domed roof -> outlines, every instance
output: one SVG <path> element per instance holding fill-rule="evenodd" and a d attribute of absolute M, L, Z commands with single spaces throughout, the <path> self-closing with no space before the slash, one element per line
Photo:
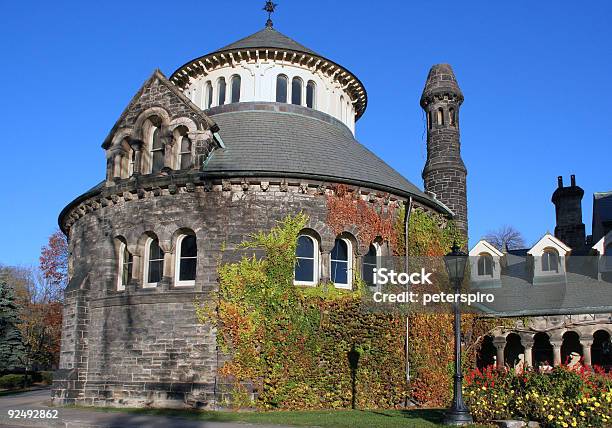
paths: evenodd
<path fill-rule="evenodd" d="M 252 48 L 274 48 L 308 53 L 313 55 L 320 56 L 319 54 L 292 39 L 276 30 L 272 27 L 267 27 L 253 34 L 228 45 L 212 53 L 217 53 L 234 50 L 238 50 Z"/>
<path fill-rule="evenodd" d="M 343 182 L 386 192 L 405 197 L 411 196 L 442 211 L 448 210 L 405 178 L 355 139 L 347 127 L 329 115 L 300 106 L 266 102 L 249 102 L 221 106 L 205 111 L 220 128 L 219 132 L 225 145 L 224 149 L 215 151 L 203 170 L 204 174 L 236 176 L 266 176 L 311 179 L 333 182 Z"/>

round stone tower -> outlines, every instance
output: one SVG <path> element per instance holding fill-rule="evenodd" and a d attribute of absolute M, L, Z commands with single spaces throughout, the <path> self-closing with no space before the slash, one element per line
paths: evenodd
<path fill-rule="evenodd" d="M 427 116 L 427 160 L 422 174 L 425 191 L 433 193 L 437 199 L 453 211 L 456 225 L 468 235 L 466 179 L 467 171 L 460 154 L 459 109 L 464 99 L 453 72 L 449 64 L 436 64 L 430 70 L 420 102 Z"/>
<path fill-rule="evenodd" d="M 106 155 L 106 178 L 70 203 L 60 214 L 59 225 L 69 238 L 69 283 L 65 291 L 60 368 L 55 375 L 52 398 L 56 404 L 84 404 L 105 406 L 214 407 L 223 402 L 227 393 L 217 372 L 225 357 L 217 346 L 215 323 L 200 324 L 195 316 L 194 301 L 216 302 L 218 263 L 240 259 L 238 244 L 253 233 L 273 227 L 276 221 L 303 211 L 310 219 L 302 233 L 311 241 L 312 269 L 297 276 L 295 286 L 311 286 L 332 281 L 337 288 L 352 289 L 352 272 L 365 272 L 363 262 L 373 242 L 363 239 L 357 225 L 349 225 L 339 235 L 328 223 L 328 201 L 342 184 L 373 208 L 414 202 L 414 207 L 449 215 L 448 208 L 416 187 L 355 139 L 355 123 L 366 109 L 367 95 L 364 86 L 352 72 L 269 27 L 223 48 L 190 61 L 167 78 L 157 69 L 136 93 L 101 145 Z M 346 277 L 340 277 L 332 269 L 331 255 L 335 246 L 346 248 Z M 390 254 L 388 242 L 381 242 L 381 256 Z"/>

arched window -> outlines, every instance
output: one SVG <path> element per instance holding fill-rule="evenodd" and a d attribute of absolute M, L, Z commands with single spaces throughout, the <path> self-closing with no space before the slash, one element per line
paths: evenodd
<path fill-rule="evenodd" d="M 238 75 L 234 75 L 231 79 L 231 101 L 232 103 L 236 103 L 240 102 L 241 77 Z"/>
<path fill-rule="evenodd" d="M 351 267 L 352 263 L 352 247 L 350 241 L 347 239 L 341 238 L 337 238 L 330 255 L 330 269 L 331 267 L 330 277 L 331 281 L 339 288 L 351 288 L 352 278 L 352 271 Z"/>
<path fill-rule="evenodd" d="M 542 265 L 542 271 L 547 272 L 558 272 L 559 268 L 558 266 L 559 262 L 558 255 L 557 251 L 551 248 L 548 248 L 544 250 L 541 261 Z"/>
<path fill-rule="evenodd" d="M 126 243 L 122 240 L 120 240 L 118 250 L 118 275 L 117 290 L 121 291 L 126 289 L 125 288 L 129 282 L 132 276 L 133 258 L 132 254 L 128 250 Z"/>
<path fill-rule="evenodd" d="M 372 243 L 369 247 L 368 253 L 363 257 L 363 278 L 367 285 L 374 286 L 374 269 L 378 268 L 379 247 L 377 244 Z"/>
<path fill-rule="evenodd" d="M 483 253 L 478 256 L 478 276 L 493 276 L 493 259 L 491 255 Z"/>
<path fill-rule="evenodd" d="M 276 102 L 286 103 L 287 101 L 288 84 L 288 80 L 287 76 L 283 75 L 278 75 L 276 81 Z"/>
<path fill-rule="evenodd" d="M 294 77 L 292 80 L 292 85 L 291 100 L 292 104 L 299 105 L 303 104 L 302 103 L 302 85 L 303 87 L 302 80 L 298 77 Z"/>
<path fill-rule="evenodd" d="M 430 110 L 427 114 L 427 119 L 428 127 L 431 131 L 433 124 L 432 113 Z"/>
<path fill-rule="evenodd" d="M 339 106 L 341 122 L 342 120 L 344 123 L 345 118 L 344 105 L 344 97 L 342 96 L 340 96 L 340 102 Z"/>
<path fill-rule="evenodd" d="M 160 128 L 156 127 L 153 131 L 152 135 L 151 150 L 151 156 L 152 162 L 151 173 L 155 173 L 160 171 L 164 166 L 165 148 L 161 136 L 161 132 Z"/>
<path fill-rule="evenodd" d="M 181 139 L 181 143 L 179 147 L 178 160 L 178 165 L 179 169 L 187 169 L 191 168 L 191 139 L 187 135 L 183 135 L 179 138 Z"/>
<path fill-rule="evenodd" d="M 197 260 L 197 247 L 195 235 L 188 234 L 190 235 L 180 235 L 177 240 L 176 249 L 177 247 L 175 273 L 175 286 L 193 286 L 195 283 Z"/>
<path fill-rule="evenodd" d="M 440 107 L 437 111 L 437 125 L 444 125 L 444 118 L 443 109 L 441 108 Z"/>
<path fill-rule="evenodd" d="M 209 109 L 212 105 L 213 99 L 213 89 L 211 81 L 207 81 L 205 85 L 205 103 L 204 107 L 205 109 Z"/>
<path fill-rule="evenodd" d="M 294 272 L 295 284 L 302 285 L 316 285 L 318 278 L 318 242 L 313 237 L 306 235 L 300 235 L 297 240 L 296 255 L 296 262 Z"/>
<path fill-rule="evenodd" d="M 226 82 L 224 77 L 220 77 L 218 81 L 218 105 L 220 106 L 225 104 L 226 96 Z"/>
<path fill-rule="evenodd" d="M 449 111 L 449 125 L 451 126 L 455 126 L 456 121 L 455 112 L 454 108 L 450 108 Z"/>
<path fill-rule="evenodd" d="M 307 84 L 306 91 L 306 106 L 310 108 L 315 108 L 316 96 L 316 85 L 314 81 L 310 80 Z"/>
<path fill-rule="evenodd" d="M 160 246 L 157 238 L 148 238 L 148 239 L 145 245 L 145 252 L 144 275 L 143 275 L 145 287 L 155 287 L 161 280 L 163 275 L 164 259 L 164 253 Z"/>

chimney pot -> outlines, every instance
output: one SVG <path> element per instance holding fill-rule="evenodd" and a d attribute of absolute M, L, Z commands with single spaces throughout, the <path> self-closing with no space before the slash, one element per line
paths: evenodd
<path fill-rule="evenodd" d="M 571 178 L 571 186 L 574 187 L 576 186 L 575 174 L 574 176 L 572 173 Z"/>
<path fill-rule="evenodd" d="M 563 178 L 562 176 L 558 176 L 558 186 L 559 188 L 563 188 Z"/>

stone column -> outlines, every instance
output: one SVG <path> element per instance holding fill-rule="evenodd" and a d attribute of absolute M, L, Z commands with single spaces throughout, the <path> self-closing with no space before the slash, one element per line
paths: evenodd
<path fill-rule="evenodd" d="M 590 367 L 592 366 L 591 355 L 591 349 L 593 338 L 592 336 L 588 336 L 584 337 L 580 337 L 580 342 L 582 346 L 583 354 L 583 364 Z"/>
<path fill-rule="evenodd" d="M 561 351 L 562 341 L 556 340 L 558 341 L 553 341 L 551 340 L 550 342 L 553 347 L 553 355 L 554 357 L 553 362 L 553 366 L 557 366 L 561 364 L 562 362 L 561 355 Z"/>
<path fill-rule="evenodd" d="M 505 351 L 506 342 L 506 338 L 504 337 L 495 337 L 493 341 L 493 343 L 497 351 L 496 356 L 497 368 L 500 369 L 504 368 L 505 364 L 504 349 Z"/>
<path fill-rule="evenodd" d="M 141 160 L 142 156 L 141 151 L 144 144 L 142 140 L 134 139 L 130 139 L 129 142 L 130 145 L 134 151 L 134 158 L 133 175 L 135 176 L 141 174 Z"/>
<path fill-rule="evenodd" d="M 320 265 L 321 269 L 319 282 L 323 284 L 330 282 L 330 249 L 325 248 L 321 248 L 321 251 L 319 255 L 320 259 Z"/>
<path fill-rule="evenodd" d="M 521 341 L 525 349 L 524 353 L 525 361 L 525 367 L 533 367 L 533 359 L 532 350 L 534 342 L 532 338 L 521 338 Z"/>

